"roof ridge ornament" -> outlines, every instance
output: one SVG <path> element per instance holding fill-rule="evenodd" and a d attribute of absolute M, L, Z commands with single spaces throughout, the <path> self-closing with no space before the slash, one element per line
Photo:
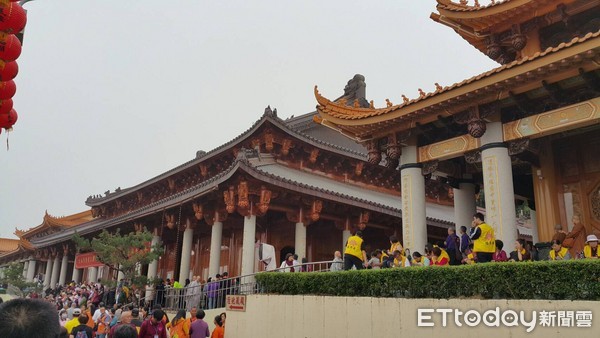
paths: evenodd
<path fill-rule="evenodd" d="M 270 105 L 269 105 L 265 108 L 264 112 L 263 117 L 277 117 L 277 109 L 271 109 Z"/>

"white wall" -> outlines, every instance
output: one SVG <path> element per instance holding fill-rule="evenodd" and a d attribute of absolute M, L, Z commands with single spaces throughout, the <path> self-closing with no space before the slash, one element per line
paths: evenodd
<path fill-rule="evenodd" d="M 506 300 L 488 300 L 460 299 L 447 300 L 346 297 L 293 296 L 254 295 L 247 298 L 247 312 L 227 312 L 226 338 L 261 337 L 293 338 L 372 337 L 376 338 L 393 337 L 433 337 L 456 338 L 535 337 L 552 338 L 575 337 L 580 338 L 599 337 L 600 327 L 600 302 L 574 301 Z M 441 326 L 441 314 L 434 319 L 435 327 L 417 327 L 417 308 L 457 308 L 463 311 L 474 309 L 482 313 L 497 306 L 503 311 L 510 310 L 525 311 L 527 321 L 531 320 L 532 311 L 592 310 L 592 328 L 541 327 L 538 319 L 537 326 L 531 333 L 527 333 L 525 326 L 511 327 L 487 327 L 482 324 L 476 327 L 456 326 L 452 317 L 446 328 Z"/>

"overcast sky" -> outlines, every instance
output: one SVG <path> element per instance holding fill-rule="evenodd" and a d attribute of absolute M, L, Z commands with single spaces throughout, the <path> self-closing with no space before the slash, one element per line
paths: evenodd
<path fill-rule="evenodd" d="M 367 98 L 382 107 L 386 97 L 395 103 L 402 102 L 401 94 L 416 98 L 419 90 L 433 91 L 435 81 L 445 86 L 498 66 L 448 28 L 428 19 L 436 4 L 434 0 L 391 0 L 369 1 L 331 0 L 263 1 L 137 0 L 36 0 L 26 4 L 28 20 L 14 100 L 19 119 L 9 138 L 10 150 L 6 150 L 7 133 L 0 134 L 0 173 L 4 179 L 0 183 L 0 236 L 13 238 L 14 228 L 25 229 L 39 225 L 46 209 L 51 215 L 62 216 L 86 210 L 85 201 L 88 196 L 131 186 L 151 178 L 193 158 L 197 150 L 210 150 L 240 134 L 259 118 L 267 105 L 277 108 L 280 117 L 297 116 L 314 110 L 313 85 L 319 85 L 320 93 L 330 98 L 338 97 L 349 79 L 358 72 L 366 76 Z"/>

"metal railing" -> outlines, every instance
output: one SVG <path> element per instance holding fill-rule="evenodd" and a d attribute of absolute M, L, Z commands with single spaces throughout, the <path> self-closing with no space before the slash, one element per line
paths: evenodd
<path fill-rule="evenodd" d="M 264 290 L 257 285 L 255 277 L 257 274 L 262 272 L 252 274 L 216 280 L 203 284 L 190 287 L 177 288 L 167 287 L 163 290 L 157 289 L 152 290 L 145 298 L 149 299 L 148 305 L 152 306 L 157 303 L 167 310 L 177 310 L 184 309 L 188 311 L 194 306 L 200 309 L 213 309 L 225 307 L 226 295 L 247 295 L 251 294 L 264 293 Z M 313 273 L 327 272 L 331 270 L 332 264 L 335 264 L 333 270 L 340 270 L 343 266 L 343 262 L 327 261 L 322 261 L 293 265 L 267 271 L 284 273 L 288 272 Z"/>

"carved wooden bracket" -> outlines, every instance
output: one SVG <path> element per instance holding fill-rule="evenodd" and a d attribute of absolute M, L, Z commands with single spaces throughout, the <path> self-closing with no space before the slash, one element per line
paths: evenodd
<path fill-rule="evenodd" d="M 362 211 L 359 216 L 358 221 L 358 226 L 360 230 L 364 230 L 365 229 L 370 217 L 370 212 L 368 211 Z"/>
<path fill-rule="evenodd" d="M 193 203 L 192 205 L 194 213 L 194 217 L 198 220 L 201 220 L 204 216 L 204 209 L 202 204 L 198 203 Z"/>
<path fill-rule="evenodd" d="M 170 229 L 173 229 L 175 225 L 175 215 L 173 214 L 165 214 L 165 219 L 166 227 Z"/>
<path fill-rule="evenodd" d="M 314 200 L 312 203 L 309 217 L 310 221 L 315 222 L 319 220 L 322 209 L 322 201 L 320 200 Z"/>
<path fill-rule="evenodd" d="M 432 161 L 431 161 L 423 163 L 422 174 L 423 175 L 429 175 L 433 173 L 437 170 L 439 163 L 439 161 L 438 160 L 434 160 Z"/>
<path fill-rule="evenodd" d="M 479 106 L 473 106 L 468 109 L 464 112 L 453 116 L 455 122 L 459 124 L 467 124 L 468 132 L 471 136 L 475 138 L 481 138 L 486 131 L 487 127 L 485 122 L 481 117 L 479 111 Z"/>
<path fill-rule="evenodd" d="M 241 181 L 238 186 L 238 201 L 237 206 L 242 209 L 248 209 L 250 205 L 249 201 L 249 197 L 248 184 L 246 181 Z"/>
<path fill-rule="evenodd" d="M 68 255 L 68 254 L 70 250 L 70 249 L 68 244 L 63 244 L 62 247 L 63 255 Z"/>
<path fill-rule="evenodd" d="M 208 175 L 208 166 L 205 164 L 199 164 L 200 173 L 202 177 L 206 178 Z"/>
<path fill-rule="evenodd" d="M 360 162 L 356 164 L 354 172 L 356 176 L 361 176 L 363 170 L 364 164 L 363 162 Z"/>
<path fill-rule="evenodd" d="M 521 138 L 523 139 L 519 139 L 509 142 L 508 145 L 508 151 L 509 155 L 515 155 L 521 153 L 527 149 L 531 140 L 528 138 Z"/>
<path fill-rule="evenodd" d="M 142 232 L 144 227 L 142 223 L 138 222 L 134 222 L 134 224 L 133 224 L 135 232 L 138 233 Z"/>
<path fill-rule="evenodd" d="M 389 158 L 393 160 L 397 160 L 400 158 L 401 152 L 401 147 L 398 141 L 395 133 L 394 133 L 388 136 L 388 142 L 386 148 L 386 154 Z"/>
<path fill-rule="evenodd" d="M 375 165 L 379 164 L 381 162 L 382 158 L 381 152 L 379 148 L 378 143 L 376 140 L 371 140 L 366 144 L 368 153 L 368 162 Z"/>
<path fill-rule="evenodd" d="M 265 215 L 268 210 L 271 198 L 272 192 L 265 187 L 266 186 L 261 186 L 259 199 L 259 203 L 257 205 L 258 209 L 258 213 L 261 215 Z"/>
<path fill-rule="evenodd" d="M 314 149 L 311 150 L 309 158 L 309 162 L 313 164 L 317 161 L 319 153 L 319 149 L 314 148 Z"/>
<path fill-rule="evenodd" d="M 92 213 L 92 217 L 95 218 L 100 217 L 102 216 L 101 209 L 100 207 L 92 207 L 91 211 Z"/>
<path fill-rule="evenodd" d="M 284 156 L 287 156 L 289 153 L 290 149 L 292 146 L 293 145 L 291 140 L 289 139 L 284 139 L 282 143 L 282 147 L 281 152 Z"/>
<path fill-rule="evenodd" d="M 173 191 L 174 189 L 175 191 L 175 179 L 173 178 L 169 178 L 167 179 L 169 190 Z"/>
<path fill-rule="evenodd" d="M 274 138 L 273 134 L 270 130 L 266 132 L 264 136 L 265 146 L 266 151 L 270 152 L 273 150 L 274 146 Z"/>
<path fill-rule="evenodd" d="M 229 213 L 233 213 L 235 210 L 235 188 L 232 186 L 230 186 L 229 189 L 223 192 L 224 198 L 224 202 L 226 206 L 226 211 Z"/>
<path fill-rule="evenodd" d="M 466 162 L 470 164 L 481 163 L 482 160 L 481 155 L 481 151 L 477 150 L 469 152 L 468 152 L 464 154 L 465 160 Z"/>

